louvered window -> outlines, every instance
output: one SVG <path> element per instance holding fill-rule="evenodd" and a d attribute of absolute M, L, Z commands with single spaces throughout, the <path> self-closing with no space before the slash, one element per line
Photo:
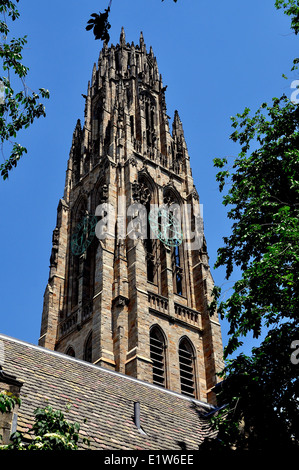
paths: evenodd
<path fill-rule="evenodd" d="M 158 328 L 154 327 L 151 331 L 150 336 L 150 351 L 151 359 L 153 363 L 153 383 L 160 386 L 164 387 L 166 386 L 165 381 L 166 383 L 165 376 L 165 344 L 164 339 L 162 334 Z"/>
<path fill-rule="evenodd" d="M 181 389 L 181 393 L 188 396 L 195 397 L 195 393 L 194 370 L 194 356 L 191 344 L 186 340 L 182 340 L 179 347 L 179 359 L 180 371 Z"/>

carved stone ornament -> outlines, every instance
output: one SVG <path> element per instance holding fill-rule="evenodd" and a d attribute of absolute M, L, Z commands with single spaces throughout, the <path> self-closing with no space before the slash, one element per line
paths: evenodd
<path fill-rule="evenodd" d="M 129 301 L 130 300 L 126 297 L 122 295 L 118 295 L 118 296 L 114 298 L 112 302 L 113 306 L 119 307 L 123 307 L 127 305 L 128 305 Z"/>
<path fill-rule="evenodd" d="M 60 228 L 56 227 L 53 232 L 52 240 L 52 244 L 55 245 L 57 245 L 59 241 L 59 229 Z"/>
<path fill-rule="evenodd" d="M 163 199 L 163 203 L 168 206 L 169 206 L 173 203 L 173 199 L 172 195 L 168 194 L 164 195 Z"/>
<path fill-rule="evenodd" d="M 69 206 L 62 197 L 59 202 L 57 211 L 60 212 L 63 208 L 65 211 L 69 210 Z"/>
<path fill-rule="evenodd" d="M 151 196 L 150 192 L 148 188 L 143 182 L 139 183 L 135 180 L 132 184 L 132 196 L 134 201 L 144 205 L 151 200 Z"/>
<path fill-rule="evenodd" d="M 52 249 L 50 259 L 50 266 L 57 266 L 58 258 L 59 239 L 59 229 L 56 227 L 53 232 L 52 241 Z"/>
<path fill-rule="evenodd" d="M 190 194 L 193 199 L 197 201 L 199 201 L 199 196 L 197 190 L 195 186 L 193 186 L 193 188 Z"/>
<path fill-rule="evenodd" d="M 102 188 L 100 199 L 100 203 L 102 204 L 107 202 L 108 200 L 108 193 L 109 195 L 108 185 L 106 184 L 104 184 Z"/>
<path fill-rule="evenodd" d="M 163 196 L 163 203 L 168 206 L 169 206 L 174 203 L 174 196 L 173 191 L 177 191 L 176 190 L 172 177 L 171 176 L 168 183 L 165 187 L 164 185 Z"/>
<path fill-rule="evenodd" d="M 137 167 L 137 161 L 135 157 L 133 156 L 132 156 L 127 160 L 127 164 L 128 163 L 133 166 Z"/>
<path fill-rule="evenodd" d="M 86 188 L 82 187 L 82 182 L 80 182 L 81 187 L 80 188 L 79 192 L 78 197 L 88 199 L 89 195 L 89 191 Z"/>

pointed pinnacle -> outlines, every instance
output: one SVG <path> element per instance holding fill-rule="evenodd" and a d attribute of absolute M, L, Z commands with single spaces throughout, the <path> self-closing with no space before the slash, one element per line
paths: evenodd
<path fill-rule="evenodd" d="M 124 27 L 122 27 L 120 37 L 120 45 L 124 46 L 126 45 L 126 41 Z"/>

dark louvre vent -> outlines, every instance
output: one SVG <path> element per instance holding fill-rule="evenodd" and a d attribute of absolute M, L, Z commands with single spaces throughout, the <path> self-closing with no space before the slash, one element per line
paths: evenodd
<path fill-rule="evenodd" d="M 165 387 L 165 347 L 162 335 L 161 336 L 160 332 L 155 328 L 151 330 L 150 339 L 150 351 L 151 359 L 153 362 L 153 383 L 160 386 Z"/>
<path fill-rule="evenodd" d="M 186 340 L 180 342 L 179 353 L 180 374 L 181 382 L 181 393 L 188 396 L 195 397 L 194 374 L 194 362 L 192 349 Z"/>

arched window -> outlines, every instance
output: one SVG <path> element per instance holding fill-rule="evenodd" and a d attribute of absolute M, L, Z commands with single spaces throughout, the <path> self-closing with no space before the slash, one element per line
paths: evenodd
<path fill-rule="evenodd" d="M 144 105 L 145 115 L 146 137 L 147 147 L 154 147 L 156 142 L 155 125 L 155 117 L 156 101 L 154 97 L 147 91 L 142 91 L 141 94 L 142 100 Z"/>
<path fill-rule="evenodd" d="M 94 281 L 94 274 L 95 254 L 94 243 L 87 248 L 83 266 L 83 285 L 82 298 L 82 302 L 85 303 L 91 300 L 93 295 Z"/>
<path fill-rule="evenodd" d="M 183 270 L 181 260 L 181 247 L 177 245 L 177 246 L 173 247 L 172 252 L 172 264 L 174 280 L 174 292 L 179 295 L 183 295 Z"/>
<path fill-rule="evenodd" d="M 150 204 L 149 200 L 146 204 L 147 218 L 147 237 L 145 242 L 146 252 L 147 274 L 147 280 L 150 282 L 155 283 L 156 279 L 155 278 L 156 271 L 155 254 L 155 250 L 154 241 L 151 237 L 151 229 L 148 217 L 148 215 L 150 212 Z"/>
<path fill-rule="evenodd" d="M 144 205 L 146 210 L 147 220 L 146 233 L 146 237 L 144 241 L 145 250 L 146 254 L 146 260 L 147 280 L 152 283 L 157 284 L 157 244 L 156 240 L 152 239 L 151 233 L 151 229 L 148 217 L 151 208 L 151 204 L 154 199 L 154 183 L 149 181 L 149 180 L 141 175 L 138 177 L 138 181 L 135 180 L 132 186 L 133 195 L 132 193 L 134 202 Z"/>
<path fill-rule="evenodd" d="M 155 326 L 150 329 L 150 356 L 153 363 L 153 383 L 162 387 L 166 388 L 166 356 L 165 352 L 166 346 L 164 336 L 162 332 L 159 327 Z"/>
<path fill-rule="evenodd" d="M 70 283 L 71 291 L 71 309 L 77 306 L 79 299 L 79 288 L 80 266 L 80 258 L 77 254 L 73 252 L 72 242 L 72 235 L 71 240 L 70 239 L 72 256 L 70 260 L 71 264 L 71 285 Z M 78 201 L 75 205 L 72 211 L 72 219 L 71 234 L 73 235 L 75 233 L 77 225 L 82 219 L 86 212 L 87 202 L 85 198 L 80 197 Z"/>
<path fill-rule="evenodd" d="M 90 333 L 88 337 L 85 345 L 84 356 L 84 360 L 88 362 L 92 363 L 92 333 Z"/>
<path fill-rule="evenodd" d="M 84 304 L 88 303 L 93 298 L 95 260 L 96 240 L 96 236 L 90 245 L 84 251 L 81 246 L 82 239 L 89 233 L 88 221 L 91 214 L 87 211 L 88 203 L 86 197 L 79 196 L 79 198 L 72 211 L 71 217 L 72 217 L 70 246 L 72 255 L 70 259 L 70 270 L 71 274 L 70 279 L 70 289 L 71 307 L 72 309 L 77 307 L 79 300 Z M 80 279 L 82 279 L 82 288 L 79 292 Z"/>
<path fill-rule="evenodd" d="M 72 357 L 75 357 L 75 352 L 73 348 L 71 347 L 70 346 L 67 350 L 66 355 L 68 355 Z"/>
<path fill-rule="evenodd" d="M 188 396 L 195 397 L 195 374 L 194 365 L 195 361 L 194 356 L 194 349 L 191 343 L 187 338 L 183 338 L 180 342 L 179 347 L 179 359 L 180 373 L 181 389 L 181 393 Z"/>
<path fill-rule="evenodd" d="M 176 190 L 168 187 L 165 190 L 163 195 L 164 203 L 168 208 L 171 217 L 169 227 L 169 236 L 173 243 L 171 247 L 171 258 L 173 277 L 173 285 L 174 293 L 182 296 L 186 296 L 186 291 L 184 271 L 184 254 L 182 242 L 182 225 L 181 202 L 178 195 L 176 194 Z M 176 239 L 177 243 L 174 243 L 174 239 Z"/>

